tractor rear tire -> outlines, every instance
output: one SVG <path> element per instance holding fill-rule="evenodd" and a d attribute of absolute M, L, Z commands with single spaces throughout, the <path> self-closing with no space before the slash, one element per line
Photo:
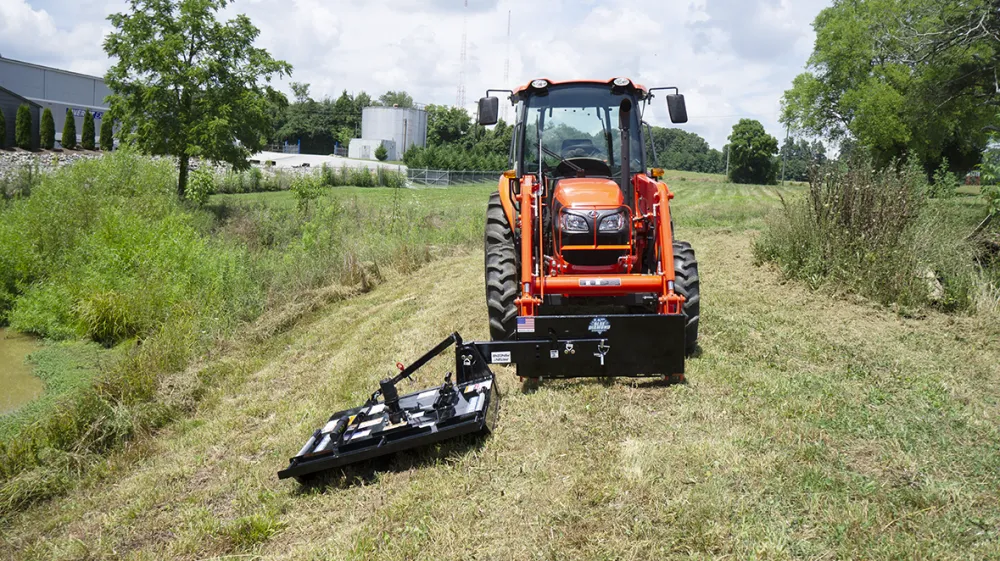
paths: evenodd
<path fill-rule="evenodd" d="M 700 286 L 697 261 L 694 251 L 689 242 L 675 241 L 673 245 L 675 276 L 674 288 L 676 293 L 686 298 L 683 308 L 686 319 L 685 355 L 691 356 L 697 349 L 698 327 L 700 316 Z"/>
<path fill-rule="evenodd" d="M 487 210 L 485 233 L 485 285 L 491 340 L 513 340 L 516 328 L 517 308 L 515 301 L 518 291 L 518 262 L 512 229 L 503 210 L 498 193 L 493 193 L 490 197 Z"/>

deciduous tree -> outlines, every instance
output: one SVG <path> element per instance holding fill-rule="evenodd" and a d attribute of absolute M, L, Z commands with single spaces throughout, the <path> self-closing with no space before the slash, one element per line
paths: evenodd
<path fill-rule="evenodd" d="M 217 20 L 217 12 L 229 4 L 229 0 L 131 0 L 129 11 L 108 16 L 114 30 L 105 38 L 104 47 L 108 55 L 117 60 L 104 78 L 113 93 L 108 99 L 113 113 L 120 124 L 120 139 L 153 154 L 169 154 L 177 157 L 179 169 L 178 195 L 183 197 L 188 177 L 190 158 L 197 157 L 229 163 L 236 169 L 248 169 L 248 155 L 262 148 L 273 126 L 271 104 L 275 93 L 270 84 L 272 77 L 291 74 L 292 67 L 287 62 L 276 60 L 265 50 L 253 46 L 260 32 L 244 14 L 223 23 Z"/>
<path fill-rule="evenodd" d="M 770 184 L 775 183 L 775 167 L 773 156 L 778 152 L 778 145 L 777 140 L 766 132 L 763 126 L 759 121 L 750 119 L 741 119 L 734 127 L 729 139 L 730 161 L 730 180 L 735 183 Z"/>
<path fill-rule="evenodd" d="M 957 170 L 968 170 L 978 162 L 988 139 L 988 130 L 1000 124 L 996 103 L 1000 97 L 995 75 L 1000 53 L 1000 7 L 992 0 L 838 0 L 815 18 L 816 43 L 805 73 L 798 75 L 782 100 L 782 122 L 807 134 L 847 141 L 870 152 L 882 163 L 910 155 L 918 157 L 928 174 L 939 167 L 941 160 L 946 157 Z"/>

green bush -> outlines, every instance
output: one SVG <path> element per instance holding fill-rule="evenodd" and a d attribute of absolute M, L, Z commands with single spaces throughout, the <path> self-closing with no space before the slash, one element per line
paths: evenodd
<path fill-rule="evenodd" d="M 102 121 L 100 129 L 100 149 L 103 151 L 109 151 L 113 150 L 113 120 L 106 111 L 102 117 Z"/>
<path fill-rule="evenodd" d="M 15 133 L 15 145 L 20 148 L 29 150 L 32 149 L 32 122 L 30 108 L 27 104 L 22 104 L 18 109 L 16 116 Z"/>
<path fill-rule="evenodd" d="M 37 159 L 27 164 L 22 164 L 7 172 L 6 178 L 0 179 L 0 196 L 5 200 L 16 199 L 29 196 L 34 187 L 38 184 L 41 178 L 41 173 L 39 163 Z M 0 313 L 0 319 L 2 319 L 2 313 Z"/>
<path fill-rule="evenodd" d="M 381 161 L 385 161 L 388 156 L 388 152 L 384 145 L 380 144 L 376 149 L 374 154 L 377 160 Z"/>
<path fill-rule="evenodd" d="M 54 148 L 55 142 L 55 129 L 54 120 L 50 108 L 45 108 L 42 113 L 40 127 L 40 143 L 42 149 L 50 150 Z"/>
<path fill-rule="evenodd" d="M 95 150 L 95 127 L 93 115 L 88 108 L 85 112 L 82 131 L 81 145 L 83 149 L 90 150 Z"/>
<path fill-rule="evenodd" d="M 432 258 L 432 247 L 480 244 L 484 218 L 467 219 L 467 209 L 396 205 L 392 197 L 339 201 L 330 196 L 312 200 L 309 213 L 252 202 L 229 202 L 198 208 L 176 200 L 176 170 L 169 161 L 152 161 L 122 149 L 98 159 L 79 162 L 44 176 L 31 195 L 0 206 L 0 309 L 15 327 L 53 338 L 86 337 L 117 348 L 93 385 L 66 394 L 44 416 L 28 421 L 0 442 L 0 502 L 8 512 L 61 493 L 106 451 L 162 425 L 189 406 L 163 402 L 156 393 L 195 356 L 266 309 L 302 296 L 301 291 L 335 283 L 369 285 L 379 279 L 378 267 L 410 272 Z M 323 172 L 300 177 L 296 184 L 315 190 L 323 180 Z M 427 228 L 429 215 L 441 221 L 442 227 Z M 197 387 L 183 403 L 197 403 Z M 253 172 L 244 173 L 245 186 L 253 182 Z M 347 176 L 349 169 L 327 172 Z"/>
<path fill-rule="evenodd" d="M 216 192 L 215 177 L 214 173 L 211 171 L 200 169 L 192 172 L 184 195 L 186 200 L 200 207 L 209 201 L 210 196 Z"/>
<path fill-rule="evenodd" d="M 77 144 L 75 118 L 71 110 L 67 108 L 61 142 L 61 146 L 66 149 L 75 149 Z"/>
<path fill-rule="evenodd" d="M 932 181 L 928 188 L 928 195 L 932 198 L 949 198 L 955 196 L 958 185 L 958 180 L 955 174 L 949 170 L 949 163 L 947 158 L 943 158 L 939 168 L 934 172 Z"/>
<path fill-rule="evenodd" d="M 892 169 L 876 170 L 869 160 L 855 159 L 847 166 L 837 164 L 825 166 L 814 177 L 804 198 L 788 202 L 780 215 L 772 217 L 762 235 L 754 241 L 753 249 L 756 260 L 776 262 L 787 276 L 803 280 L 814 286 L 827 284 L 848 289 L 885 304 L 896 303 L 908 306 L 925 304 L 930 296 L 927 281 L 924 277 L 920 251 L 922 244 L 918 237 L 919 220 L 927 182 L 922 171 L 911 165 L 898 172 Z"/>
<path fill-rule="evenodd" d="M 302 174 L 293 181 L 291 189 L 295 196 L 299 210 L 303 212 L 308 211 L 310 203 L 319 197 L 322 192 L 322 181 L 320 176 L 315 174 Z"/>

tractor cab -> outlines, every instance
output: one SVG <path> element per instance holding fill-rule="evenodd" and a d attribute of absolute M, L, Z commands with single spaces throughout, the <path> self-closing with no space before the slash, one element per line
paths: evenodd
<path fill-rule="evenodd" d="M 528 175 L 540 188 L 544 243 L 553 272 L 567 274 L 630 273 L 643 263 L 641 252 L 646 250 L 648 236 L 636 236 L 637 218 L 647 211 L 648 201 L 636 193 L 636 175 L 647 176 L 641 115 L 637 108 L 652 97 L 647 89 L 623 77 L 608 82 L 580 81 L 556 83 L 540 78 L 509 93 L 516 112 L 511 153 L 513 172 L 519 182 Z M 480 124 L 496 123 L 494 106 L 497 98 L 485 97 L 480 102 Z M 671 104 L 671 115 L 685 118 L 682 96 L 679 104 Z M 653 258 L 646 258 L 646 269 L 650 269 Z"/>

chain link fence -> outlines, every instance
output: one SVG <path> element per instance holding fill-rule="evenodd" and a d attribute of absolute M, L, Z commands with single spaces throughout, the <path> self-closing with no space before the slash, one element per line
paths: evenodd
<path fill-rule="evenodd" d="M 407 168 L 407 182 L 417 185 L 428 185 L 441 186 L 480 183 L 496 183 L 503 171 L 466 171 L 444 170 L 421 169 Z"/>

